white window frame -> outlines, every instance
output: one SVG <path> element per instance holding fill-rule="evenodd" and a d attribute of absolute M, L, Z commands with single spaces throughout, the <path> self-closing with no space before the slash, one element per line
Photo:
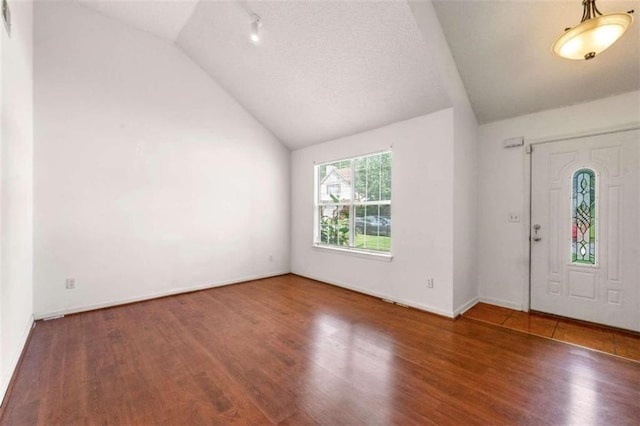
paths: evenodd
<path fill-rule="evenodd" d="M 391 211 L 392 200 L 360 201 L 354 200 L 356 192 L 355 189 L 355 168 L 356 160 L 387 154 L 392 154 L 391 149 L 378 152 L 370 153 L 365 155 L 343 158 L 315 164 L 314 169 L 314 237 L 313 244 L 315 248 L 332 251 L 338 253 L 342 253 L 354 255 L 358 257 L 365 257 L 388 261 L 392 259 L 393 238 L 390 242 L 390 248 L 389 252 L 355 247 L 355 208 L 361 206 L 372 206 L 389 205 Z M 319 167 L 343 161 L 350 161 L 351 173 L 351 200 L 347 202 L 320 202 L 321 184 L 319 177 Z M 321 230 L 320 211 L 320 207 L 328 207 L 333 206 L 337 207 L 349 205 L 349 242 L 348 246 L 341 246 L 323 243 L 320 240 Z M 391 172 L 393 175 L 393 166 Z M 393 191 L 390 196 L 393 197 Z"/>

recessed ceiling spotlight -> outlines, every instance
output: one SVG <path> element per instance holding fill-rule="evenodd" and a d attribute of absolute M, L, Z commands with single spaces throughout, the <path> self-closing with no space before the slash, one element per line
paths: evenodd
<path fill-rule="evenodd" d="M 596 7 L 595 0 L 582 0 L 583 8 L 583 14 L 581 22 L 573 28 L 566 28 L 564 33 L 558 37 L 552 46 L 553 52 L 559 56 L 574 60 L 589 60 L 609 47 L 618 40 L 632 23 L 634 18 L 630 15 L 635 11 L 602 14 Z"/>
<path fill-rule="evenodd" d="M 262 21 L 261 18 L 256 14 L 254 13 L 250 15 L 252 20 L 251 25 L 251 33 L 250 37 L 252 42 L 256 44 L 260 42 L 260 29 L 262 25 Z"/>

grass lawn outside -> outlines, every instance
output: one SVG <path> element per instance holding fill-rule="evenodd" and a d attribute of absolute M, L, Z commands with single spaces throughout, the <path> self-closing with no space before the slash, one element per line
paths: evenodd
<path fill-rule="evenodd" d="M 356 233 L 355 238 L 355 247 L 370 250 L 374 250 L 378 251 L 389 252 L 391 244 L 391 237 L 383 236 L 367 235 Z"/>

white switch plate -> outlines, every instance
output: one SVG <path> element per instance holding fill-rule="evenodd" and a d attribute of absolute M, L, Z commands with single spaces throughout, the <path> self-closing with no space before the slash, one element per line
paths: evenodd
<path fill-rule="evenodd" d="M 511 223 L 519 223 L 520 221 L 520 214 L 518 213 L 509 213 L 508 217 L 508 221 Z"/>

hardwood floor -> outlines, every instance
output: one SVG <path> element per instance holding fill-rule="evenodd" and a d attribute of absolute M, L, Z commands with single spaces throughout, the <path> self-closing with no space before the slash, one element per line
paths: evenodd
<path fill-rule="evenodd" d="M 37 324 L 0 419 L 0 425 L 59 424 L 296 424 L 639 424 L 640 418 L 640 364 L 461 317 L 456 321 L 386 303 L 380 300 L 296 276 L 288 275 L 85 313 Z"/>

